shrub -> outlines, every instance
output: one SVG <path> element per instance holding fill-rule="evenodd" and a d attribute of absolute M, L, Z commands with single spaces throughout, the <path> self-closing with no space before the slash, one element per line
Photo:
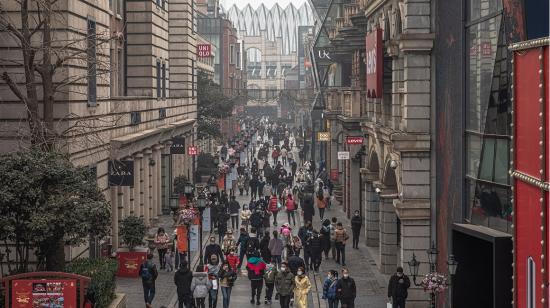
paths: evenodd
<path fill-rule="evenodd" d="M 117 270 L 117 263 L 115 260 L 104 258 L 99 258 L 97 259 L 77 259 L 67 264 L 65 271 L 68 272 L 85 276 L 90 277 L 91 281 L 88 290 L 88 295 L 90 299 L 96 303 L 95 307 L 100 308 L 108 307 L 115 297 L 115 290 L 116 286 L 115 277 Z"/>
<path fill-rule="evenodd" d="M 141 246 L 144 242 L 143 240 L 147 232 L 147 228 L 143 219 L 144 218 L 133 216 L 127 216 L 121 223 L 119 234 L 123 241 L 128 247 L 131 252 L 136 246 Z"/>

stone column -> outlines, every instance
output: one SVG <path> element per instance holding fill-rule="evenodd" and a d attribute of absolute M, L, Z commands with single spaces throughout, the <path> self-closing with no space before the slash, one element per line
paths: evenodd
<path fill-rule="evenodd" d="M 142 214 L 147 226 L 151 226 L 151 211 L 150 196 L 151 192 L 150 185 L 150 172 L 151 168 L 149 162 L 152 157 L 152 153 L 151 149 L 146 149 L 142 152 L 144 153 L 143 166 L 142 171 L 143 169 L 142 186 L 142 195 L 141 193 L 142 199 Z"/>
<path fill-rule="evenodd" d="M 110 186 L 111 212 L 111 226 L 112 230 L 111 235 L 111 242 L 113 251 L 117 251 L 119 239 L 118 234 L 119 206 L 118 202 L 119 198 L 119 187 L 115 186 Z"/>
<path fill-rule="evenodd" d="M 132 186 L 121 186 L 123 187 L 119 187 L 119 194 L 122 194 L 121 198 L 122 204 L 119 204 L 120 214 L 121 214 L 119 217 L 119 221 L 122 220 L 130 215 L 133 199 L 133 190 Z M 135 175 L 135 161 L 134 164 L 134 184 L 136 184 Z M 123 159 L 125 160 L 133 160 L 133 158 L 129 157 L 125 158 Z"/>
<path fill-rule="evenodd" d="M 381 272 L 385 274 L 390 274 L 396 271 L 395 270 L 397 265 L 397 245 L 398 241 L 397 234 L 397 217 L 393 203 L 394 198 L 397 198 L 395 190 L 390 190 L 377 183 L 376 186 L 380 189 L 379 212 L 379 227 L 380 233 L 379 238 L 380 258 L 379 267 Z"/>
<path fill-rule="evenodd" d="M 161 162 L 162 158 L 161 153 L 164 147 L 163 145 L 154 145 L 153 157 L 156 163 L 153 169 L 154 171 L 153 191 L 152 200 L 153 211 L 154 215 L 153 214 L 153 219 L 158 220 L 158 216 L 162 215 L 162 181 L 161 177 L 162 171 L 162 166 Z"/>
<path fill-rule="evenodd" d="M 130 215 L 134 215 L 139 217 L 142 216 L 142 210 L 143 210 L 142 206 L 143 202 L 142 197 L 142 184 L 143 180 L 141 175 L 143 171 L 142 165 L 143 161 L 143 154 L 138 153 L 134 155 L 134 176 L 133 197 Z"/>
<path fill-rule="evenodd" d="M 379 198 L 377 193 L 375 193 L 372 180 L 376 177 L 376 173 L 368 172 L 365 177 L 366 178 L 364 184 L 366 192 L 364 201 L 365 207 L 365 231 L 366 245 L 371 247 L 375 247 L 379 246 L 379 235 L 380 231 L 379 218 Z"/>

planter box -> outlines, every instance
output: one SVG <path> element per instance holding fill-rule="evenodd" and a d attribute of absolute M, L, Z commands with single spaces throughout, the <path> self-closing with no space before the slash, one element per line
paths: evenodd
<path fill-rule="evenodd" d="M 139 269 L 142 264 L 146 261 L 148 249 L 144 247 L 134 248 L 134 251 L 128 251 L 128 249 L 122 248 L 117 251 L 117 255 L 118 267 L 117 276 L 120 277 L 135 278 L 139 277 Z"/>

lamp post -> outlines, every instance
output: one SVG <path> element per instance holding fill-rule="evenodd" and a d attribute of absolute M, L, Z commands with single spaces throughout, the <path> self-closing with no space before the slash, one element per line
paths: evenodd
<path fill-rule="evenodd" d="M 203 261 L 203 252 L 202 248 L 203 244 L 202 228 L 203 220 L 203 212 L 207 206 L 207 202 L 206 197 L 203 192 L 201 192 L 198 197 L 196 201 L 196 205 L 199 211 L 200 217 L 199 224 L 200 222 L 199 229 L 199 266 L 204 266 Z"/>

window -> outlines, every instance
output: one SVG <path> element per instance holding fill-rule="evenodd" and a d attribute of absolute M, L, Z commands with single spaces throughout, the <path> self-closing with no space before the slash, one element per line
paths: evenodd
<path fill-rule="evenodd" d="M 191 1 L 191 18 L 193 34 L 195 34 L 197 31 L 197 21 L 195 7 L 195 1 Z"/>
<path fill-rule="evenodd" d="M 166 62 L 163 62 L 162 65 L 162 96 L 165 100 L 166 96 Z"/>
<path fill-rule="evenodd" d="M 161 68 L 161 64 L 160 59 L 157 59 L 156 66 L 156 97 L 159 98 L 161 97 L 161 73 L 162 75 Z"/>
<path fill-rule="evenodd" d="M 156 0 L 156 4 L 157 6 L 161 6 L 161 0 Z"/>
<path fill-rule="evenodd" d="M 235 47 L 232 43 L 229 47 L 230 47 L 229 54 L 229 58 L 230 64 L 235 64 L 235 50 L 234 52 Z"/>
<path fill-rule="evenodd" d="M 97 106 L 97 87 L 96 56 L 96 21 L 90 17 L 87 22 L 87 70 L 88 92 L 87 94 L 88 106 L 92 107 Z"/>
<path fill-rule="evenodd" d="M 159 120 L 162 119 L 166 118 L 166 108 L 160 108 L 159 111 Z"/>
<path fill-rule="evenodd" d="M 191 89 L 191 96 L 194 98 L 196 94 L 196 60 L 192 60 L 192 72 Z"/>
<path fill-rule="evenodd" d="M 166 1 L 167 0 L 161 0 L 162 5 L 162 9 L 165 9 Z"/>
<path fill-rule="evenodd" d="M 236 57 L 236 66 L 239 70 L 241 67 L 241 50 L 240 46 L 242 45 L 238 44 L 237 46 Z"/>
<path fill-rule="evenodd" d="M 130 125 L 136 125 L 140 123 L 141 123 L 141 113 L 136 111 L 130 113 L 131 119 Z"/>
<path fill-rule="evenodd" d="M 535 293 L 536 285 L 536 278 L 535 263 L 532 257 L 529 257 L 527 261 L 527 308 L 535 308 L 536 306 L 536 291 Z"/>

